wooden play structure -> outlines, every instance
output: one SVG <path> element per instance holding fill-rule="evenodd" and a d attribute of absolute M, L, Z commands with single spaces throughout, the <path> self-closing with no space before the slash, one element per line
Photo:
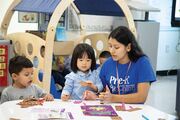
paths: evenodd
<path fill-rule="evenodd" d="M 65 55 L 70 54 L 73 52 L 71 51 L 66 52 L 66 43 L 68 43 L 68 41 L 55 43 L 59 46 L 59 48 L 54 50 L 54 42 L 57 24 L 64 11 L 69 7 L 67 6 L 72 6 L 76 12 L 79 17 L 81 33 L 78 39 L 73 40 L 73 43 L 71 43 L 72 47 L 73 47 L 80 42 L 86 42 L 86 40 L 88 40 L 92 43 L 90 43 L 94 48 L 96 52 L 97 57 L 101 51 L 107 49 L 107 42 L 106 42 L 108 34 L 106 33 L 97 33 L 89 35 L 86 35 L 84 23 L 80 16 L 81 12 L 81 10 L 77 7 L 80 7 L 76 4 L 79 2 L 87 1 L 85 2 L 91 2 L 90 4 L 94 4 L 92 2 L 96 2 L 99 0 L 50 0 L 51 2 L 56 1 L 57 4 L 54 9 L 48 25 L 46 37 L 47 38 L 43 39 L 37 36 L 30 33 L 21 33 L 23 32 L 8 34 L 7 32 L 11 18 L 14 12 L 14 8 L 24 3 L 29 2 L 29 0 L 14 0 L 7 11 L 4 17 L 3 21 L 1 25 L 1 31 L 3 34 L 4 39 L 8 39 L 13 41 L 14 50 L 16 54 L 20 55 L 24 55 L 30 59 L 32 61 L 35 59 L 39 60 L 38 61 L 38 66 L 35 67 L 34 76 L 34 82 L 40 85 L 48 92 L 50 91 L 51 70 L 52 66 L 52 58 L 53 52 L 58 55 Z M 119 11 L 122 11 L 127 20 L 128 26 L 135 36 L 137 36 L 136 34 L 136 30 L 133 18 L 129 9 L 126 3 L 126 0 L 104 0 L 100 2 L 102 2 L 108 1 L 113 2 L 118 6 L 119 6 Z M 43 78 L 43 82 L 39 82 L 38 74 L 41 69 L 44 73 Z M 41 51 L 41 50 L 44 46 L 45 48 L 45 53 L 44 57 L 42 56 Z M 103 47 L 98 48 L 96 43 L 100 43 L 103 44 Z M 40 12 L 42 11 L 37 11 L 29 10 L 29 12 Z M 36 0 L 34 1 L 38 1 L 40 0 Z M 47 3 L 47 0 L 43 0 L 46 1 Z M 28 12 L 28 9 L 27 11 L 24 12 Z"/>

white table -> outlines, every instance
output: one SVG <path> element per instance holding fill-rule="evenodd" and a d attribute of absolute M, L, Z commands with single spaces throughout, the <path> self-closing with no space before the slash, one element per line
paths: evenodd
<path fill-rule="evenodd" d="M 0 120 L 9 120 L 9 118 L 14 118 L 22 120 L 37 120 L 38 118 L 38 114 L 45 113 L 47 112 L 43 111 L 38 111 L 40 109 L 59 109 L 65 108 L 65 112 L 71 112 L 74 118 L 74 120 L 111 120 L 111 118 L 109 117 L 104 117 L 90 116 L 86 116 L 83 114 L 81 108 L 79 107 L 85 104 L 88 105 L 96 105 L 100 104 L 99 101 L 82 101 L 81 103 L 77 104 L 73 103 L 75 102 L 71 100 L 67 102 L 64 102 L 58 99 L 54 100 L 56 101 L 50 102 L 44 102 L 42 106 L 39 106 L 41 105 L 26 108 L 22 108 L 18 105 L 16 104 L 20 101 L 14 101 L 6 102 L 0 105 Z M 141 104 L 125 104 L 126 108 L 129 108 L 129 106 L 135 107 L 142 108 L 142 110 L 132 111 L 134 112 L 122 111 L 116 111 L 119 116 L 124 120 L 157 120 L 160 118 L 167 120 L 175 120 L 175 116 L 170 115 L 160 111 L 150 106 Z M 115 110 L 115 105 L 121 105 L 119 104 L 108 104 L 111 105 Z M 142 115 L 146 116 L 148 119 L 143 118 Z M 35 108 L 37 111 L 33 111 Z"/>

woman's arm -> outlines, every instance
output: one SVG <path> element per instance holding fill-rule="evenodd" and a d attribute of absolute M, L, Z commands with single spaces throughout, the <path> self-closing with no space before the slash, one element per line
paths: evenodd
<path fill-rule="evenodd" d="M 143 83 L 139 83 L 138 85 L 138 89 L 137 93 L 127 94 L 125 95 L 111 94 L 109 89 L 106 89 L 106 92 L 102 93 L 99 95 L 100 99 L 104 99 L 102 100 L 112 102 L 117 102 L 132 103 L 144 103 L 147 97 L 150 85 L 150 83 L 149 82 L 145 82 Z"/>

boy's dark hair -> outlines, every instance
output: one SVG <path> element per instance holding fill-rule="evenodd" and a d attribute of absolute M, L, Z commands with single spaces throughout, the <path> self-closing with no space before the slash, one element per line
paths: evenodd
<path fill-rule="evenodd" d="M 130 43 L 131 45 L 131 49 L 129 53 L 128 51 L 128 56 L 131 61 L 136 61 L 139 57 L 144 56 L 144 54 L 140 47 L 136 41 L 135 36 L 133 34 L 127 27 L 123 26 L 118 26 L 120 27 L 115 28 L 110 34 L 108 38 L 108 39 L 112 38 L 115 39 L 120 43 L 126 46 Z"/>
<path fill-rule="evenodd" d="M 82 44 L 78 44 L 74 49 L 72 56 L 71 63 L 71 67 L 72 71 L 76 73 L 78 70 L 77 64 L 77 60 L 78 58 L 82 58 L 85 53 L 87 54 L 88 58 L 92 60 L 91 68 L 89 69 L 94 70 L 96 67 L 96 63 L 95 54 L 93 48 L 89 45 L 85 43 L 80 43 Z"/>
<path fill-rule="evenodd" d="M 111 57 L 111 55 L 109 51 L 102 51 L 99 56 L 99 58 L 107 58 Z"/>
<path fill-rule="evenodd" d="M 22 71 L 23 68 L 32 68 L 33 66 L 32 62 L 27 58 L 24 56 L 16 56 L 12 58 L 11 58 L 9 62 L 9 72 L 11 76 L 13 73 L 18 74 Z"/>

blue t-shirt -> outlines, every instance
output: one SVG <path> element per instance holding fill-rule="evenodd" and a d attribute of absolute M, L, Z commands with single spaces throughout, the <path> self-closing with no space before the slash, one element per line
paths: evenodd
<path fill-rule="evenodd" d="M 100 72 L 100 78 L 102 81 L 104 88 L 107 84 L 112 94 L 119 94 L 120 91 L 120 94 L 127 94 L 136 93 L 137 91 L 138 83 L 149 82 L 157 81 L 151 65 L 147 56 L 141 56 L 137 61 L 125 64 L 120 64 L 116 61 L 115 61 L 111 58 L 108 59 L 103 65 Z M 117 77 L 117 75 L 118 76 L 118 80 Z M 129 71 L 128 69 L 129 66 Z M 118 70 L 115 69 L 117 68 Z M 117 74 L 118 71 L 118 75 Z"/>

